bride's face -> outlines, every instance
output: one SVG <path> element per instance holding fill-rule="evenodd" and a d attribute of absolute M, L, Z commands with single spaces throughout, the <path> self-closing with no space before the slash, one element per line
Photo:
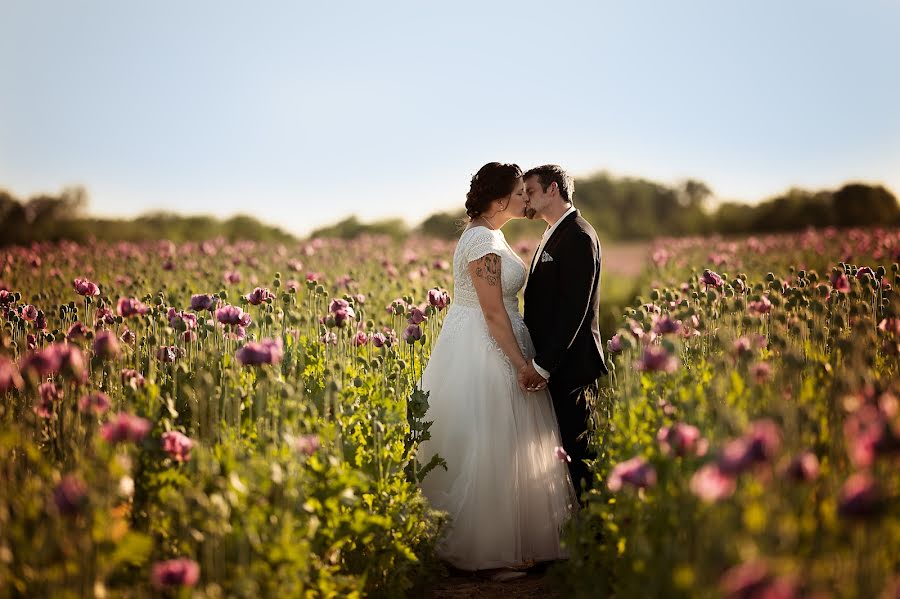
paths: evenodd
<path fill-rule="evenodd" d="M 519 178 L 516 183 L 514 189 L 509 197 L 498 200 L 498 213 L 502 212 L 507 214 L 508 218 L 521 218 L 525 217 L 526 197 L 525 185 L 523 179 Z"/>

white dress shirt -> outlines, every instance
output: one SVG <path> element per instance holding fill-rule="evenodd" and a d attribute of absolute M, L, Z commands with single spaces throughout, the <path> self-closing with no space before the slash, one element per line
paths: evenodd
<path fill-rule="evenodd" d="M 552 225 L 547 228 L 542 236 L 540 243 L 535 254 L 529 275 L 532 273 L 539 261 L 546 243 L 561 222 L 568 216 L 576 210 L 575 206 L 571 205 L 567 211 Z M 550 373 L 538 365 L 533 358 L 532 363 L 536 371 L 547 381 L 550 377 Z M 526 286 L 527 288 L 527 279 Z"/>

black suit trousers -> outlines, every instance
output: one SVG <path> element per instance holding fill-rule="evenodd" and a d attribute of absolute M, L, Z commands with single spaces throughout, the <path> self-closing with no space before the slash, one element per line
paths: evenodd
<path fill-rule="evenodd" d="M 573 384 L 563 379 L 555 380 L 552 376 L 547 385 L 558 421 L 562 445 L 571 458 L 568 467 L 574 485 L 579 498 L 583 489 L 591 489 L 591 473 L 583 460 L 589 456 L 588 432 L 587 434 L 589 411 L 586 395 L 598 393 L 596 382 L 586 385 L 582 383 Z"/>

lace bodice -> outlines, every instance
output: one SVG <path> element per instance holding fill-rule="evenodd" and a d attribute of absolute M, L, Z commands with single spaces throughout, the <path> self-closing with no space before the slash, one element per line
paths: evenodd
<path fill-rule="evenodd" d="M 478 297 L 468 267 L 468 263 L 491 253 L 496 254 L 501 257 L 501 281 L 503 301 L 509 311 L 518 312 L 518 293 L 525 284 L 527 268 L 524 263 L 508 244 L 500 230 L 494 230 L 481 226 L 476 226 L 464 231 L 460 238 L 455 251 L 453 263 L 454 279 L 454 303 L 461 305 L 480 307 Z"/>

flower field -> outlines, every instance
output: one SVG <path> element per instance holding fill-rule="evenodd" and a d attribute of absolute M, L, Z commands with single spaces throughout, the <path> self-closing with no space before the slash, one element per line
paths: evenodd
<path fill-rule="evenodd" d="M 248 243 L 48 245 L 8 250 L 2 261 L 0 388 L 0 596 L 54 597 L 191 595 L 205 597 L 311 597 L 398 596 L 415 584 L 425 567 L 444 518 L 427 506 L 415 484 L 430 466 L 413 461 L 418 440 L 427 434 L 425 396 L 411 393 L 450 297 L 438 288 L 450 285 L 447 244 L 422 242 L 392 249 L 383 238 L 354 242 L 316 241 L 289 248 Z"/>
<path fill-rule="evenodd" d="M 415 386 L 450 301 L 452 244 L 420 238 L 399 245 L 377 236 L 352 241 L 316 240 L 289 245 L 242 242 L 46 244 L 4 249 L 0 260 L 0 597 L 296 597 L 397 597 L 425 591 L 445 516 L 430 509 L 416 485 L 438 462 L 423 464 L 414 459 L 418 441 L 428 435 L 427 398 Z M 616 367 L 595 402 L 590 434 L 598 456 L 588 507 L 566 532 L 573 558 L 551 571 L 564 597 L 893 597 L 899 587 L 900 325 L 900 232 L 882 230 L 822 231 L 742 240 L 660 240 L 641 280 L 642 297 L 619 318 L 622 328 L 609 342 L 609 361 Z"/>
<path fill-rule="evenodd" d="M 654 267 L 646 274 L 646 292 L 623 317 L 623 327 L 608 343 L 615 370 L 612 386 L 597 399 L 592 439 L 600 455 L 593 468 L 598 480 L 583 519 L 568 537 L 576 552 L 559 584 L 568 589 L 562 596 L 783 598 L 788 597 L 897 597 L 900 592 L 900 401 L 900 303 L 898 299 L 900 239 L 897 231 L 827 231 L 727 242 L 704 239 L 659 241 L 653 254 Z"/>

